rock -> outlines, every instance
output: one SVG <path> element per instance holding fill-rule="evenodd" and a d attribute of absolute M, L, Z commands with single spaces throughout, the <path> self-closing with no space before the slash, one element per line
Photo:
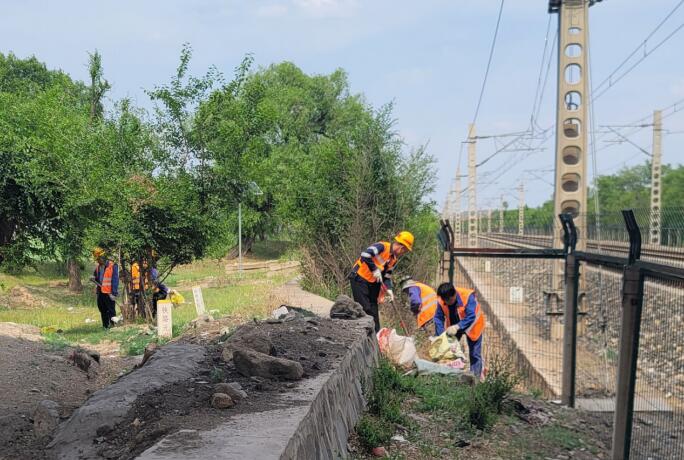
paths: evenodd
<path fill-rule="evenodd" d="M 378 457 L 385 457 L 387 456 L 387 452 L 385 448 L 383 447 L 375 447 L 377 448 L 373 448 L 372 451 L 373 456 Z"/>
<path fill-rule="evenodd" d="M 219 409 L 224 409 L 234 407 L 235 403 L 232 398 L 228 395 L 224 393 L 214 393 L 211 399 L 211 403 L 212 407 Z"/>
<path fill-rule="evenodd" d="M 283 305 L 277 309 L 272 312 L 272 318 L 276 319 L 276 320 L 280 319 L 289 313 L 289 310 Z"/>
<path fill-rule="evenodd" d="M 265 334 L 258 332 L 253 332 L 249 333 L 245 333 L 238 335 L 234 335 L 224 347 L 241 348 L 247 348 L 264 354 L 271 355 L 275 355 L 275 347 L 269 338 Z"/>
<path fill-rule="evenodd" d="M 60 408 L 59 404 L 51 400 L 41 400 L 39 403 L 33 414 L 34 431 L 37 437 L 43 438 L 51 434 L 58 425 L 60 420 L 59 409 Z"/>
<path fill-rule="evenodd" d="M 205 313 L 201 315 L 192 320 L 191 320 L 189 324 L 193 327 L 197 327 L 200 324 L 205 323 L 209 323 L 214 321 L 214 319 L 212 315 Z"/>
<path fill-rule="evenodd" d="M 150 342 L 145 348 L 143 357 L 141 362 L 135 365 L 136 369 L 141 367 L 145 365 L 147 362 L 154 354 L 158 349 L 158 344 L 155 342 Z"/>
<path fill-rule="evenodd" d="M 339 295 L 336 299 L 330 311 L 330 318 L 349 319 L 356 319 L 365 316 L 362 306 L 345 295 Z"/>
<path fill-rule="evenodd" d="M 142 424 L 141 423 L 140 419 L 136 417 L 133 421 L 131 426 L 138 427 Z"/>
<path fill-rule="evenodd" d="M 225 346 L 222 352 L 222 360 L 225 362 L 229 362 L 233 360 L 233 355 L 234 351 L 232 347 L 233 346 Z"/>
<path fill-rule="evenodd" d="M 83 371 L 87 373 L 90 368 L 92 364 L 93 360 L 90 355 L 85 352 L 79 350 L 75 350 L 69 355 L 68 359 L 73 362 L 73 364 L 80 368 Z"/>
<path fill-rule="evenodd" d="M 239 401 L 243 399 L 247 398 L 247 393 L 240 388 L 239 384 L 229 383 L 219 383 L 213 386 L 216 393 L 221 393 L 226 394 L 231 397 L 235 401 Z"/>
<path fill-rule="evenodd" d="M 392 436 L 391 440 L 394 441 L 401 443 L 407 443 L 408 441 L 401 435 L 396 435 Z"/>
<path fill-rule="evenodd" d="M 253 350 L 243 348 L 239 348 L 234 351 L 233 360 L 236 368 L 242 375 L 249 376 L 258 376 L 271 379 L 299 380 L 303 377 L 304 371 L 302 365 L 297 362 L 285 359 L 273 357 Z"/>
<path fill-rule="evenodd" d="M 88 355 L 96 362 L 99 364 L 100 364 L 100 357 L 101 359 L 100 353 L 99 353 L 95 351 L 87 351 Z"/>

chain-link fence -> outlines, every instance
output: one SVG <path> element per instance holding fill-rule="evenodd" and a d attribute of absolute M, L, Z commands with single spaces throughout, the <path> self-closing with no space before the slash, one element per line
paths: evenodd
<path fill-rule="evenodd" d="M 684 310 L 684 209 L 660 210 L 657 220 L 651 210 L 638 210 L 628 215 L 609 213 L 578 216 L 575 220 L 580 238 L 577 245 L 580 279 L 578 290 L 573 392 L 578 406 L 586 410 L 610 413 L 609 419 L 614 421 L 614 451 L 631 458 L 684 458 Z M 564 256 L 549 248 L 564 246 L 560 222 L 537 214 L 529 225 L 514 226 L 514 220 L 504 214 L 501 226 L 480 219 L 476 238 L 469 238 L 465 223 L 463 234 L 453 239 L 456 247 L 455 283 L 475 289 L 488 316 L 485 344 L 487 354 L 510 355 L 525 378 L 528 388 L 552 397 L 567 396 L 563 350 L 564 339 L 568 339 L 564 314 L 566 305 Z M 626 277 L 629 270 L 638 277 L 629 281 Z M 631 373 L 629 362 L 636 362 L 635 373 Z M 633 357 L 638 337 L 638 361 Z M 634 312 L 643 300 L 640 316 Z M 627 217 L 634 223 L 628 232 Z"/>
<path fill-rule="evenodd" d="M 487 317 L 487 324 L 484 337 L 485 361 L 490 361 L 495 357 L 505 357 L 513 362 L 530 390 L 553 398 L 560 393 L 562 345 L 562 327 L 556 327 L 554 319 L 545 299 L 545 293 L 552 288 L 551 260 L 525 260 L 506 258 L 490 258 L 485 256 L 476 258 L 470 257 L 457 258 L 457 268 L 455 272 L 455 284 L 460 287 L 467 287 L 476 290 L 480 303 Z"/>
<path fill-rule="evenodd" d="M 635 413 L 632 425 L 631 457 L 657 460 L 684 458 L 684 327 L 684 280 L 665 279 L 657 276 L 646 276 L 645 280 L 636 377 Z"/>

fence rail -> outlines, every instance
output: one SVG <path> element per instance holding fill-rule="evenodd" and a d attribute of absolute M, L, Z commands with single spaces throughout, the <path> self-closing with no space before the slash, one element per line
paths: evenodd
<path fill-rule="evenodd" d="M 564 404 L 597 411 L 613 412 L 612 458 L 684 458 L 684 294 L 684 252 L 681 247 L 643 244 L 639 218 L 633 211 L 623 211 L 621 230 L 614 215 L 603 220 L 613 236 L 611 242 L 599 239 L 587 242 L 582 251 L 577 250 L 578 232 L 570 215 L 561 215 L 558 223 L 544 226 L 543 234 L 525 235 L 498 233 L 477 235 L 481 247 L 456 247 L 467 239 L 454 234 L 448 221 L 443 221 L 439 239 L 446 255 L 441 264 L 442 276 L 476 290 L 489 320 L 485 353 L 510 352 L 532 387 L 551 397 L 560 397 Z M 554 225 L 561 227 L 562 248 L 552 248 L 553 238 L 550 234 Z M 603 234 L 590 227 L 588 236 Z"/>

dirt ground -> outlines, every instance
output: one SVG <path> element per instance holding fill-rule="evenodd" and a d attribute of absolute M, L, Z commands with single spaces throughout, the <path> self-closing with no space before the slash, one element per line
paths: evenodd
<path fill-rule="evenodd" d="M 315 318 L 300 317 L 294 320 L 280 323 L 254 322 L 243 325 L 228 337 L 219 334 L 220 329 L 209 324 L 210 332 L 200 329 L 178 341 L 204 344 L 210 353 L 198 375 L 191 381 L 164 387 L 141 398 L 128 418 L 97 440 L 101 443 L 100 454 L 106 458 L 131 459 L 151 446 L 164 435 L 179 429 L 210 429 L 233 415 L 265 411 L 294 404 L 291 398 L 285 398 L 284 394 L 301 385 L 306 386 L 306 379 L 332 369 L 341 359 L 354 339 L 352 329 L 343 321 Z M 223 339 L 238 346 L 242 338 L 257 333 L 268 336 L 275 349 L 274 356 L 297 361 L 304 367 L 304 380 L 291 382 L 244 376 L 237 372 L 232 362 L 226 362 L 222 359 Z M 229 409 L 215 409 L 210 405 L 214 384 L 221 382 L 238 382 L 248 396 Z"/>
<path fill-rule="evenodd" d="M 33 459 L 43 457 L 42 451 L 47 441 L 39 439 L 34 434 L 32 416 L 37 404 L 43 400 L 53 400 L 61 405 L 60 416 L 67 417 L 88 398 L 91 393 L 113 381 L 123 372 L 132 367 L 139 359 L 119 356 L 117 351 L 107 344 L 90 347 L 101 354 L 101 366 L 94 365 L 88 375 L 68 360 L 71 348 L 55 350 L 43 342 L 38 327 L 8 323 L 0 323 L 0 423 L 0 459 Z"/>

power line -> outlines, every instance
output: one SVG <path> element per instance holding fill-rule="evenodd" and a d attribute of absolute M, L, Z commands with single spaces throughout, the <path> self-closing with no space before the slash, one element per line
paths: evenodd
<path fill-rule="evenodd" d="M 473 125 L 476 123 L 483 99 L 487 81 L 493 59 L 494 51 L 496 46 L 505 0 L 501 0 L 493 38 L 490 48 L 488 60 L 478 100 L 472 120 Z M 462 161 L 463 143 L 461 143 L 458 158 L 458 165 L 457 169 L 460 169 L 461 159 Z M 470 130 L 467 135 L 470 136 Z"/>
<path fill-rule="evenodd" d="M 487 65 L 480 92 L 473 119 L 472 124 L 476 123 L 483 98 L 490 70 L 497 41 L 505 0 L 501 0 L 494 34 L 489 54 Z"/>
<path fill-rule="evenodd" d="M 684 23 L 680 24 L 675 30 L 668 35 L 651 49 L 647 51 L 646 46 L 648 42 L 660 29 L 681 6 L 684 5 L 684 0 L 681 0 L 665 17 L 631 53 L 598 85 L 594 89 L 598 94 L 594 93 L 592 99 L 596 100 L 621 80 L 649 56 L 670 39 L 684 27 Z M 613 77 L 643 48 L 644 54 L 631 66 L 614 80 Z M 607 84 L 606 88 L 601 90 Z"/>
<path fill-rule="evenodd" d="M 536 87 L 530 119 L 530 125 L 533 130 L 534 126 L 534 119 L 536 111 L 537 103 L 541 87 L 544 68 L 549 41 L 549 35 L 551 23 L 552 16 L 549 14 L 546 31 L 543 50 Z M 551 57 L 551 53 L 549 53 L 549 62 Z"/>

